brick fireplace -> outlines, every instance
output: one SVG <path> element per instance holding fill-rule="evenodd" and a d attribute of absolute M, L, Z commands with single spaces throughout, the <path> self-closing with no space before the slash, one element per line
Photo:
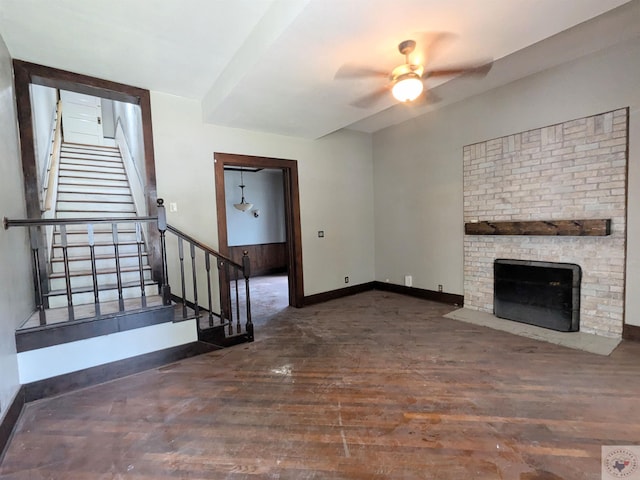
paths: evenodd
<path fill-rule="evenodd" d="M 570 263 L 579 265 L 583 271 L 580 304 L 580 331 L 611 337 L 621 337 L 624 317 L 625 246 L 626 238 L 626 197 L 628 109 L 613 111 L 486 141 L 464 147 L 464 222 L 541 221 L 611 219 L 610 235 L 595 236 L 519 235 L 464 235 L 464 300 L 466 308 L 493 313 L 494 260 L 498 258 L 533 261 Z"/>

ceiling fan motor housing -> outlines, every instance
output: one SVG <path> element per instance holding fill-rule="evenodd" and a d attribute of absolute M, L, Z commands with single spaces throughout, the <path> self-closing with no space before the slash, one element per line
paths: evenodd
<path fill-rule="evenodd" d="M 414 51 L 416 44 L 417 43 L 413 40 L 404 40 L 406 41 L 402 41 L 398 46 L 398 51 L 399 49 L 400 53 L 404 55 L 408 55 Z"/>
<path fill-rule="evenodd" d="M 424 67 L 420 65 L 406 63 L 398 66 L 394 68 L 390 76 L 390 82 L 395 83 L 405 78 L 414 77 L 421 78 L 424 72 Z"/>

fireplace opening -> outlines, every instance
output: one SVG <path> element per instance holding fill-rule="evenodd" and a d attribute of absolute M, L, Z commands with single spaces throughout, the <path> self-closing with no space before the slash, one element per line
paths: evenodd
<path fill-rule="evenodd" d="M 496 259 L 494 263 L 494 313 L 497 317 L 535 325 L 559 331 L 569 332 L 578 331 L 579 327 L 581 268 L 575 264 L 505 259 Z"/>

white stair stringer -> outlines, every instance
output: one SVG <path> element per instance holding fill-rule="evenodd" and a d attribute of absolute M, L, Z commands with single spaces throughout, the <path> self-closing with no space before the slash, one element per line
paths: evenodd
<path fill-rule="evenodd" d="M 60 166 L 56 207 L 56 218 L 72 218 L 136 217 L 136 213 L 130 187 L 118 147 L 111 147 L 62 143 L 60 158 Z M 118 228 L 118 254 L 124 298 L 141 297 L 140 274 L 140 257 L 142 261 L 142 268 L 146 295 L 155 295 L 158 291 L 157 283 L 152 280 L 148 257 L 144 243 L 139 257 L 134 223 L 119 223 Z M 79 305 L 94 302 L 93 284 L 90 251 L 86 225 L 66 225 L 68 265 L 73 303 Z M 99 297 L 101 302 L 118 300 L 115 249 L 113 243 L 112 224 L 96 223 L 93 227 Z M 53 308 L 67 305 L 65 271 L 60 226 L 55 226 L 49 273 L 49 306 Z"/>

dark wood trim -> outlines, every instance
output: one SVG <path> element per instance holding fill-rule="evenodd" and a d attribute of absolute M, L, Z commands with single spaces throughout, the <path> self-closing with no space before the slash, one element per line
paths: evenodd
<path fill-rule="evenodd" d="M 153 352 L 85 369 L 30 383 L 23 386 L 25 401 L 30 402 L 102 383 L 166 365 L 180 360 L 220 349 L 219 347 L 203 342 L 198 341 L 187 344 Z"/>
<path fill-rule="evenodd" d="M 286 242 L 272 242 L 273 243 L 239 245 L 228 247 L 229 251 L 229 256 L 234 262 L 242 264 L 244 253 L 246 251 L 250 260 L 250 277 L 254 277 L 279 273 L 286 273 L 288 269 L 287 246 Z"/>
<path fill-rule="evenodd" d="M 158 306 L 156 307 L 149 307 L 143 310 L 127 312 L 121 312 L 96 318 L 54 324 L 41 327 L 36 327 L 17 331 L 15 336 L 17 352 L 23 352 L 60 344 L 116 333 L 163 323 L 174 322 L 174 306 Z"/>
<path fill-rule="evenodd" d="M 522 235 L 545 236 L 606 236 L 611 234 L 611 219 L 587 219 L 585 220 L 559 220 L 537 221 L 489 221 L 471 222 L 465 223 L 465 234 L 470 235 Z"/>
<path fill-rule="evenodd" d="M 352 286 L 320 293 L 304 297 L 304 306 L 312 305 L 360 293 L 367 291 L 374 290 L 376 282 L 369 282 Z"/>
<path fill-rule="evenodd" d="M 628 324 L 624 324 L 623 327 L 622 338 L 626 340 L 636 341 L 640 341 L 640 326 L 632 325 Z"/>
<path fill-rule="evenodd" d="M 305 306 L 311 305 L 371 290 L 379 290 L 392 292 L 432 301 L 448 304 L 461 307 L 464 305 L 464 298 L 462 295 L 439 292 L 377 281 L 366 283 L 316 294 L 305 297 Z"/>
<path fill-rule="evenodd" d="M 299 192 L 297 161 L 284 159 L 215 152 L 214 157 L 215 164 L 214 169 L 215 176 L 216 202 L 218 233 L 218 250 L 225 255 L 229 256 L 228 237 L 226 217 L 224 170 L 225 166 L 230 166 L 279 169 L 283 171 L 283 175 L 285 203 L 285 221 L 287 236 L 287 240 L 289 283 L 289 305 L 300 308 L 305 304 L 304 292 Z M 229 293 L 227 289 L 221 289 L 221 301 L 223 305 L 228 305 L 229 299 Z M 225 279 L 221 277 L 221 284 L 227 284 Z M 224 275 L 223 269 L 220 274 Z"/>
<path fill-rule="evenodd" d="M 11 439 L 14 428 L 18 421 L 23 408 L 25 404 L 25 391 L 23 386 L 19 388 L 12 402 L 9 406 L 0 425 L 0 464 L 1 464 L 7 447 Z"/>
<path fill-rule="evenodd" d="M 423 299 L 452 305 L 462 307 L 464 304 L 464 296 L 462 295 L 434 291 L 412 287 L 408 287 L 385 282 L 375 281 L 373 286 L 377 290 L 387 291 L 406 295 Z"/>

